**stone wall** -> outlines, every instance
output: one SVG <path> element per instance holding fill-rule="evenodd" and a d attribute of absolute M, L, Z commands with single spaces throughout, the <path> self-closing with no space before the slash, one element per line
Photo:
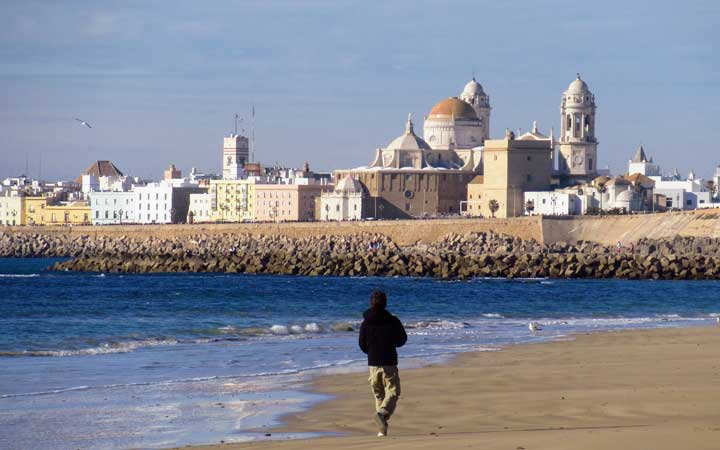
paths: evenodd
<path fill-rule="evenodd" d="M 679 236 L 720 238 L 720 213 L 717 209 L 700 211 L 624 216 L 524 217 L 506 219 L 462 219 L 332 222 L 234 224 L 154 225 L 90 226 L 62 227 L 0 227 L 0 231 L 15 233 L 32 233 L 50 235 L 129 237 L 167 239 L 198 234 L 210 236 L 220 234 L 281 235 L 296 238 L 330 235 L 345 236 L 362 233 L 385 235 L 398 245 L 409 245 L 419 241 L 427 243 L 435 242 L 451 233 L 492 232 L 545 243 L 590 241 L 608 245 L 621 241 L 624 245 L 645 238 L 663 239 Z"/>
<path fill-rule="evenodd" d="M 221 234 L 247 234 L 256 236 L 265 235 L 269 236 L 280 235 L 295 238 L 332 235 L 345 236 L 363 233 L 385 235 L 398 245 L 408 245 L 419 241 L 428 243 L 435 242 L 449 233 L 490 232 L 514 236 L 528 240 L 533 239 L 541 243 L 542 218 L 536 217 L 509 219 L 456 219 L 338 222 L 272 223 L 240 224 L 153 225 L 92 226 L 74 227 L 0 227 L 0 231 L 50 235 L 77 235 L 141 238 L 151 237 L 163 239 L 201 234 L 209 236 Z"/>

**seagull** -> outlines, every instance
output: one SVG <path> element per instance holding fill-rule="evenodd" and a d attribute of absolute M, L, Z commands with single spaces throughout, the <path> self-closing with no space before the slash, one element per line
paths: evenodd
<path fill-rule="evenodd" d="M 78 118 L 75 118 L 76 121 L 85 126 L 88 128 L 92 128 L 90 124 L 85 121 L 82 120 Z"/>
<path fill-rule="evenodd" d="M 538 323 L 536 322 L 530 322 L 528 325 L 529 330 L 532 332 L 541 331 L 542 329 Z"/>

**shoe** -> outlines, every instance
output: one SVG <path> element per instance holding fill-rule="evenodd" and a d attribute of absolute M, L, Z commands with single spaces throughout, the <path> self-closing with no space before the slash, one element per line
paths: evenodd
<path fill-rule="evenodd" d="M 378 426 L 379 431 L 378 436 L 383 436 L 387 435 L 388 425 L 387 418 L 385 414 L 378 412 L 373 417 L 374 421 Z"/>
<path fill-rule="evenodd" d="M 380 437 L 384 437 L 387 435 L 381 432 L 378 432 L 377 436 Z"/>

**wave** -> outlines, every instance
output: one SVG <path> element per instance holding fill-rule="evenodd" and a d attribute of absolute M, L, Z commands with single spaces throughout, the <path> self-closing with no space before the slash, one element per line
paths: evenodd
<path fill-rule="evenodd" d="M 222 380 L 245 379 L 250 379 L 258 377 L 272 377 L 303 374 L 312 371 L 345 366 L 366 361 L 362 358 L 360 359 L 349 359 L 290 369 L 237 375 L 227 375 L 196 377 L 150 382 L 127 383 L 91 386 L 77 386 L 68 388 L 33 392 L 0 395 L 0 399 L 20 397 L 50 395 L 68 392 L 101 389 L 108 389 L 141 386 L 163 386 L 186 383 L 191 383 Z"/>
<path fill-rule="evenodd" d="M 486 313 L 481 315 L 483 316 L 481 317 L 488 318 L 504 318 L 506 317 L 501 314 L 495 313 Z"/>
<path fill-rule="evenodd" d="M 28 278 L 37 277 L 41 275 L 39 274 L 0 274 L 0 278 Z"/>
<path fill-rule="evenodd" d="M 438 329 L 461 329 L 466 328 L 471 326 L 469 323 L 465 322 L 446 320 L 428 320 L 426 321 L 419 321 L 406 324 L 405 323 L 405 327 L 409 329 L 431 329 L 429 330 Z"/>
<path fill-rule="evenodd" d="M 96 355 L 131 352 L 139 348 L 159 346 L 172 345 L 177 344 L 179 341 L 175 339 L 143 339 L 145 340 L 127 341 L 108 343 L 95 347 L 72 350 L 29 350 L 14 352 L 0 352 L 0 356 L 22 356 L 45 357 L 60 357 L 86 355 Z"/>

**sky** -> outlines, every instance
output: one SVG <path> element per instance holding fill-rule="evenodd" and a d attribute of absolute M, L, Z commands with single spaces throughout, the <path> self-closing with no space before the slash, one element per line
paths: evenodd
<path fill-rule="evenodd" d="M 407 114 L 412 112 L 419 135 L 423 118 L 439 100 L 458 95 L 474 74 L 492 101 L 491 138 L 501 138 L 506 128 L 528 130 L 536 119 L 542 132 L 558 127 L 561 94 L 579 71 L 593 92 L 598 106 L 596 124 L 599 165 L 621 174 L 640 143 L 664 170 L 694 171 L 709 177 L 720 162 L 720 55 L 720 4 L 717 0 L 591 1 L 423 1 L 268 0 L 250 1 L 66 1 L 4 0 L 0 4 L 0 178 L 24 174 L 49 180 L 74 178 L 95 160 L 111 160 L 126 174 L 157 179 L 171 162 L 184 171 L 221 172 L 222 137 L 233 130 L 235 113 L 245 118 L 239 127 L 249 129 L 251 104 L 255 106 L 256 159 L 265 165 L 299 166 L 307 160 L 317 172 L 368 165 L 375 151 L 403 132 Z M 73 119 L 88 121 L 93 128 L 83 127 Z"/>

